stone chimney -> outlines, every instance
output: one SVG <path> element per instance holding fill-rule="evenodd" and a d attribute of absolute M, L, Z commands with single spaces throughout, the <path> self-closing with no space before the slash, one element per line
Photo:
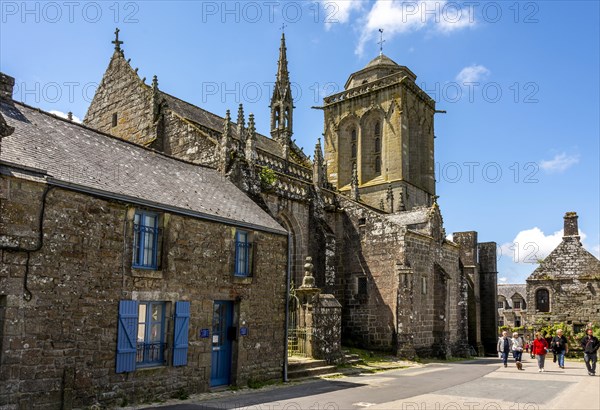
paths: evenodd
<path fill-rule="evenodd" d="M 565 239 L 568 237 L 575 237 L 579 240 L 578 221 L 578 217 L 576 212 L 566 212 L 564 219 L 564 231 L 563 238 Z"/>
<path fill-rule="evenodd" d="M 13 97 L 13 90 L 15 79 L 12 77 L 0 72 L 0 100 L 8 101 L 12 101 Z"/>

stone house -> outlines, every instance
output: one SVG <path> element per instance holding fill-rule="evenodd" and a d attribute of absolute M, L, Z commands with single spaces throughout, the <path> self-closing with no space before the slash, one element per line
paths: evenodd
<path fill-rule="evenodd" d="M 563 322 L 572 327 L 574 333 L 582 332 L 589 322 L 600 323 L 600 305 L 598 301 L 598 294 L 600 290 L 600 261 L 583 247 L 580 239 L 578 227 L 578 215 L 574 212 L 567 212 L 564 217 L 564 235 L 560 244 L 547 256 L 527 279 L 527 290 L 528 324 L 550 324 L 558 322 Z"/>
<path fill-rule="evenodd" d="M 218 385 L 239 384 L 281 377 L 286 351 L 285 337 L 286 275 L 288 252 L 287 231 L 245 194 L 219 172 L 94 130 L 11 100 L 13 78 L 0 75 L 0 391 L 0 408 L 82 408 L 97 404 L 110 407 L 200 392 Z"/>
<path fill-rule="evenodd" d="M 433 118 L 435 113 L 435 102 L 415 84 L 416 75 L 381 54 L 362 70 L 351 75 L 343 92 L 324 98 L 324 147 L 318 141 L 312 160 L 293 142 L 293 106 L 285 38 L 282 34 L 277 65 L 277 74 L 270 106 L 270 138 L 257 132 L 252 113 L 247 118 L 240 104 L 235 121 L 228 110 L 223 118 L 160 90 L 157 77 L 148 86 L 126 58 L 118 40 L 114 40 L 115 50 L 84 120 L 87 126 L 195 163 L 217 169 L 278 221 L 289 232 L 291 281 L 297 287 L 302 281 L 304 259 L 310 256 L 315 267 L 315 283 L 322 291 L 335 297 L 342 306 L 342 329 L 345 341 L 371 348 L 390 350 L 403 355 L 465 355 L 470 346 L 482 352 L 484 338 L 496 328 L 496 282 L 495 247 L 493 243 L 478 244 L 476 233 L 455 234 L 456 238 L 464 237 L 464 249 L 446 238 L 442 217 L 435 195 Z"/>
<path fill-rule="evenodd" d="M 512 328 L 517 327 L 523 327 L 527 324 L 527 292 L 525 284 L 498 284 L 498 294 L 497 298 L 498 306 L 498 327 L 506 326 Z"/>

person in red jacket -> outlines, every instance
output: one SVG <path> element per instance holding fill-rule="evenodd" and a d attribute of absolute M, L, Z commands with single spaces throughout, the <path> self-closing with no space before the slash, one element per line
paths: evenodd
<path fill-rule="evenodd" d="M 533 354 L 536 356 L 539 368 L 538 372 L 544 372 L 544 368 L 545 356 L 548 350 L 548 344 L 546 340 L 542 336 L 540 332 L 535 332 L 535 340 L 533 341 L 532 350 Z"/>

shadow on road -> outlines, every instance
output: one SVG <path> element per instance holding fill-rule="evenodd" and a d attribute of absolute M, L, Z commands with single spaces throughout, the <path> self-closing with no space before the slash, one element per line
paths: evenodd
<path fill-rule="evenodd" d="M 259 391 L 249 393 L 245 392 L 241 395 L 237 395 L 233 391 L 231 397 L 222 397 L 203 401 L 195 403 L 189 403 L 173 405 L 161 406 L 161 410 L 215 410 L 236 409 L 250 407 L 265 403 L 292 400 L 296 398 L 328 393 L 348 389 L 360 387 L 366 385 L 361 383 L 356 383 L 338 380 L 319 380 L 313 382 L 291 385 L 283 389 L 257 390 Z M 320 408 L 327 409 L 327 403 L 321 403 Z M 291 409 L 294 408 L 293 404 L 288 402 L 286 406 Z"/>

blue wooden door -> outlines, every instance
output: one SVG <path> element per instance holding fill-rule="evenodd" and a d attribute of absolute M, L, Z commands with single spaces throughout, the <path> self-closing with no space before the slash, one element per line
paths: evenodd
<path fill-rule="evenodd" d="M 229 301 L 215 301 L 213 307 L 212 336 L 212 352 L 211 375 L 210 386 L 230 385 L 232 349 L 232 340 L 233 303 Z"/>

